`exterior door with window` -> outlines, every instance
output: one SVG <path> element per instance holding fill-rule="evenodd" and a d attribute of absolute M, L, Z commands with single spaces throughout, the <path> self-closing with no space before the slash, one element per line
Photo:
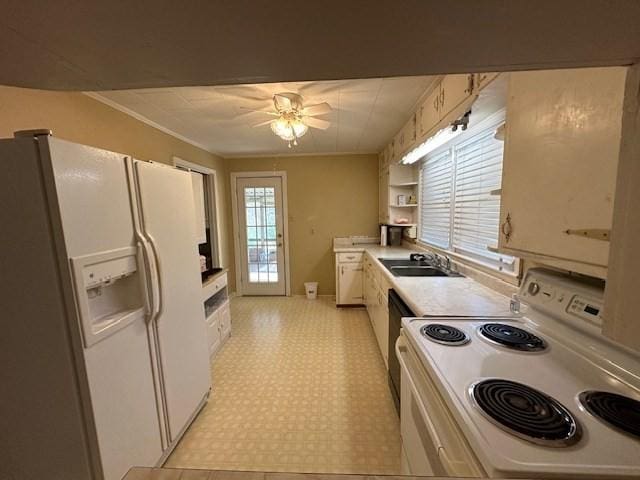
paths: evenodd
<path fill-rule="evenodd" d="M 239 229 L 242 284 L 242 294 L 247 295 L 286 295 L 286 287 L 284 247 L 282 177 L 259 177 L 257 178 L 238 178 L 236 183 Z"/>

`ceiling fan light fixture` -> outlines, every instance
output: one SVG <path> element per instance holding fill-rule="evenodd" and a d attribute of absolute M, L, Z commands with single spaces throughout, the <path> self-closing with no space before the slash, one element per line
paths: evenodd
<path fill-rule="evenodd" d="M 298 119 L 291 123 L 293 129 L 296 137 L 299 138 L 303 136 L 307 133 L 308 129 L 308 126 L 302 121 Z"/>
<path fill-rule="evenodd" d="M 278 136 L 284 140 L 290 142 L 305 135 L 308 130 L 308 126 L 299 119 L 290 120 L 282 116 L 270 123 L 272 131 Z"/>

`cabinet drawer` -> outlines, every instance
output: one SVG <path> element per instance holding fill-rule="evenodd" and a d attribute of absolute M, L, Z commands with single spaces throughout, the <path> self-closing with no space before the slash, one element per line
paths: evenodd
<path fill-rule="evenodd" d="M 227 285 L 227 273 L 224 273 L 219 277 L 203 286 L 203 300 L 206 300 L 223 288 Z"/>
<path fill-rule="evenodd" d="M 338 263 L 355 263 L 362 262 L 364 256 L 364 252 L 345 252 L 341 253 L 338 253 L 337 257 Z"/>

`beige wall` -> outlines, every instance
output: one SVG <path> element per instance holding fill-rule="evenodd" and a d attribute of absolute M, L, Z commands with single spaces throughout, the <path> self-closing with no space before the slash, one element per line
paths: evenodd
<path fill-rule="evenodd" d="M 43 128 L 51 129 L 55 136 L 68 140 L 128 154 L 140 159 L 171 163 L 174 156 L 215 169 L 218 173 L 220 248 L 222 265 L 230 268 L 230 289 L 235 290 L 229 171 L 248 171 L 285 170 L 288 175 L 290 244 L 292 293 L 303 294 L 305 281 L 320 281 L 319 294 L 335 294 L 334 264 L 331 243 L 333 236 L 377 235 L 378 168 L 376 155 L 354 155 L 244 158 L 224 159 L 180 140 L 81 93 L 44 91 L 0 86 L 0 138 L 11 137 L 16 130 Z"/>
<path fill-rule="evenodd" d="M 282 170 L 287 172 L 289 223 L 289 239 L 292 294 L 304 294 L 304 281 L 319 281 L 319 295 L 335 294 L 334 258 L 332 251 L 332 239 L 336 236 L 363 235 L 377 235 L 378 217 L 378 164 L 376 155 L 333 155 L 329 156 L 294 156 L 227 159 L 227 172 Z M 226 205 L 231 205 L 230 198 Z"/>
<path fill-rule="evenodd" d="M 15 130 L 46 128 L 51 129 L 55 136 L 68 140 L 131 155 L 136 158 L 161 162 L 170 164 L 174 156 L 215 169 L 219 175 L 217 185 L 221 202 L 219 223 L 222 237 L 220 249 L 222 265 L 227 266 L 233 264 L 228 243 L 230 227 L 228 221 L 226 201 L 230 197 L 227 190 L 229 183 L 224 159 L 178 139 L 80 93 L 43 91 L 0 86 L 0 138 L 12 137 Z"/>

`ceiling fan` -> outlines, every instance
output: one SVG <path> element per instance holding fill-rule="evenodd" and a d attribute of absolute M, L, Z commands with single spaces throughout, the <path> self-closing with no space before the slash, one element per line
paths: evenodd
<path fill-rule="evenodd" d="M 330 122 L 325 120 L 314 117 L 330 113 L 332 110 L 331 106 L 326 102 L 310 105 L 304 105 L 302 96 L 298 94 L 290 92 L 273 94 L 273 100 L 275 111 L 259 110 L 246 109 L 252 111 L 267 114 L 278 118 L 259 123 L 252 126 L 257 127 L 265 125 L 270 125 L 273 132 L 288 143 L 290 149 L 292 144 L 297 145 L 297 139 L 303 136 L 307 132 L 309 127 L 324 130 L 330 127 Z"/>

